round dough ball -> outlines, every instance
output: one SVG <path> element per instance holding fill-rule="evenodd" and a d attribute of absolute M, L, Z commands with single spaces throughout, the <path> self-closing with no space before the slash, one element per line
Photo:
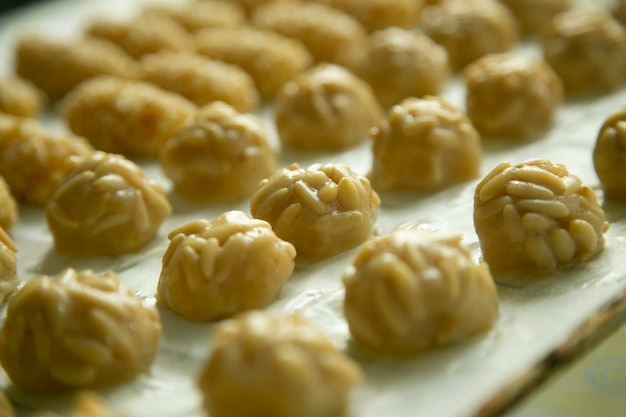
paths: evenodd
<path fill-rule="evenodd" d="M 609 116 L 604 122 L 599 131 L 593 151 L 593 160 L 595 170 L 600 180 L 605 195 L 610 198 L 622 199 L 626 199 L 626 108 L 622 108 Z"/>
<path fill-rule="evenodd" d="M 59 135 L 48 132 L 36 119 L 26 119 L 0 115 L 0 174 L 10 187 L 12 195 L 20 201 L 40 205 L 46 204 L 69 171 L 74 167 L 76 160 L 92 153 L 93 149 L 85 139 L 71 135 Z"/>
<path fill-rule="evenodd" d="M 19 39 L 16 48 L 16 73 L 21 77 L 32 82 L 36 86 L 46 93 L 52 99 L 59 99 L 85 80 L 101 75 L 107 75 L 123 78 L 136 78 L 139 74 L 139 70 L 134 60 L 115 44 L 97 39 L 92 38 L 61 41 L 42 36 L 29 35 Z"/>
<path fill-rule="evenodd" d="M 30 82 L 26 80 L 14 77 L 2 77 L 0 80 L 0 113 L 23 117 L 36 117 L 40 112 L 43 106 L 44 100 L 44 93 L 36 87 Z"/>
<path fill-rule="evenodd" d="M 300 42 L 274 32 L 244 26 L 239 28 L 208 28 L 199 32 L 196 39 L 198 52 L 210 58 L 222 61 L 239 66 L 249 74 L 254 80 L 258 90 L 263 98 L 271 99 L 284 84 L 311 64 L 312 60 L 311 56 L 304 45 Z"/>
<path fill-rule="evenodd" d="M 136 251 L 149 242 L 156 234 L 161 224 L 171 212 L 171 207 L 160 184 L 146 175 L 138 165 L 120 155 L 97 152 L 82 160 L 74 170 L 70 172 L 59 186 L 46 207 L 45 213 L 48 226 L 53 236 L 56 249 L 60 252 L 81 255 L 114 255 Z"/>
<path fill-rule="evenodd" d="M 381 191 L 410 191 L 429 192 L 438 190 L 476 177 L 480 168 L 482 153 L 480 137 L 465 113 L 440 97 L 428 96 L 421 99 L 411 97 L 391 108 L 386 119 L 371 131 L 373 142 L 373 154 L 372 169 L 369 176 L 375 189 Z"/>
<path fill-rule="evenodd" d="M 1 226 L 0 228 L 0 305 L 2 305 L 9 294 L 13 292 L 17 287 L 19 283 L 19 280 L 17 276 L 17 262 L 16 257 L 17 247 L 10 237 Z"/>
<path fill-rule="evenodd" d="M 516 18 L 520 30 L 523 35 L 533 36 L 539 33 L 547 21 L 554 15 L 567 10 L 572 6 L 572 0 L 498 0 L 507 6 L 512 12 Z"/>
<path fill-rule="evenodd" d="M 277 157 L 275 151 L 270 147 L 262 121 L 256 115 L 239 113 L 233 108 L 222 102 L 214 102 L 201 110 L 194 121 L 179 131 L 164 144 L 160 154 L 160 162 L 165 174 L 174 184 L 176 191 L 187 200 L 198 203 L 222 200 L 237 200 L 248 197 L 257 190 L 259 181 L 271 175 L 277 168 Z"/>
<path fill-rule="evenodd" d="M 313 0 L 341 10 L 349 14 L 356 19 L 370 32 L 390 27 L 410 28 L 417 23 L 424 0 Z"/>
<path fill-rule="evenodd" d="M 322 4 L 298 2 L 274 2 L 255 9 L 251 17 L 252 24 L 262 29 L 270 30 L 300 41 L 308 49 L 316 63 L 327 62 L 353 68 L 364 58 L 367 45 L 368 34 L 364 27 L 351 16 L 337 9 Z"/>
<path fill-rule="evenodd" d="M 174 19 L 162 15 L 144 14 L 128 22 L 104 19 L 97 20 L 90 23 L 86 30 L 86 36 L 111 42 L 117 45 L 133 58 L 138 59 L 145 55 L 165 51 L 193 51 L 195 47 L 194 37 L 187 30 Z"/>
<path fill-rule="evenodd" d="M 127 381 L 149 370 L 156 353 L 161 333 L 161 326 L 157 309 L 131 294 L 129 287 L 119 283 L 117 276 L 110 272 L 99 276 L 90 270 L 78 272 L 73 269 L 66 269 L 54 277 L 42 276 L 28 282 L 11 299 L 8 304 L 6 320 L 0 334 L 0 361 L 12 382 L 24 392 L 51 392 L 81 388 L 97 388 L 110 386 Z"/>
<path fill-rule="evenodd" d="M 12 193 L 8 184 L 1 175 L 0 178 L 0 227 L 6 230 L 10 229 L 18 220 L 19 216 L 19 210 L 18 203 Z"/>
<path fill-rule="evenodd" d="M 268 221 L 278 236 L 294 245 L 297 252 L 297 261 L 315 262 L 332 256 L 358 245 L 370 237 L 378 214 L 379 198 L 368 180 L 354 171 L 349 166 L 338 164 L 315 164 L 303 169 L 294 163 L 288 168 L 280 169 L 267 179 L 263 181 L 251 200 L 251 213 L 253 217 Z"/>
<path fill-rule="evenodd" d="M 352 147 L 364 141 L 370 128 L 376 124 L 381 117 L 382 111 L 375 97 L 371 87 L 344 68 L 335 64 L 320 64 L 301 74 L 285 84 L 276 98 L 275 105 L 276 126 L 281 143 L 286 147 L 301 151 L 341 150 Z"/>
<path fill-rule="evenodd" d="M 482 135 L 499 137 L 532 138 L 546 131 L 550 126 L 563 98 L 563 87 L 560 79 L 547 63 L 541 59 L 506 53 L 489 55 L 475 61 L 464 69 L 464 77 L 466 85 L 466 111 L 474 126 Z"/>
<path fill-rule="evenodd" d="M 243 25 L 246 20 L 246 16 L 244 8 L 239 4 L 234 1 L 228 0 L 203 0 L 199 1 L 192 1 L 187 3 L 170 5 L 162 4 L 152 4 L 148 3 L 141 11 L 142 15 L 153 15 L 164 16 L 174 20 L 188 31 L 194 33 L 202 29 L 209 27 L 237 27 Z"/>
<path fill-rule="evenodd" d="M 164 142 L 183 126 L 195 115 L 197 108 L 194 104 L 177 94 L 165 91 L 149 83 L 109 77 L 97 77 L 83 83 L 66 96 L 61 108 L 61 114 L 73 132 L 88 139 L 95 148 L 103 151 L 122 154 L 131 157 L 156 157 Z"/>
<path fill-rule="evenodd" d="M 501 273 L 550 272 L 561 266 L 589 260 L 604 248 L 604 233 L 610 227 L 592 189 L 582 183 L 581 179 L 569 173 L 565 166 L 543 159 L 535 159 L 512 165 L 508 162 L 504 162 L 495 167 L 476 187 L 474 199 L 474 224 L 484 256 L 492 271 Z"/>
<path fill-rule="evenodd" d="M 170 244 L 163 257 L 162 268 L 158 284 L 157 297 L 160 302 L 188 320 L 205 321 L 221 319 L 242 311 L 264 308 L 276 300 L 284 284 L 293 272 L 296 253 L 293 245 L 278 238 L 268 222 L 249 218 L 244 212 L 230 211 L 211 221 L 199 220 L 182 225 L 169 233 Z"/>
<path fill-rule="evenodd" d="M 222 101 L 231 105 L 241 112 L 250 112 L 255 110 L 259 103 L 260 99 L 253 80 L 248 74 L 239 67 L 192 53 L 167 51 L 162 53 L 148 55 L 141 59 L 140 64 L 143 71 L 143 80 L 152 83 L 165 90 L 177 93 L 199 106 L 205 105 L 215 101 Z"/>
<path fill-rule="evenodd" d="M 378 31 L 371 35 L 367 56 L 355 71 L 362 78 L 372 87 L 378 99 L 384 107 L 388 108 L 398 103 L 404 98 L 438 94 L 450 74 L 450 69 L 446 49 L 421 33 L 394 27 Z"/>
<path fill-rule="evenodd" d="M 199 386 L 204 399 L 204 408 L 213 417 L 253 417 L 262 416 L 285 417 L 339 417 L 346 414 L 351 390 L 361 380 L 361 372 L 357 364 L 336 349 L 324 333 L 317 327 L 299 315 L 265 315 L 256 311 L 219 324 L 215 331 L 212 351 L 201 372 Z"/>
<path fill-rule="evenodd" d="M 562 80 L 566 95 L 576 95 L 595 94 L 613 90 L 623 84 L 626 67 L 626 30 L 605 11 L 585 8 L 574 8 L 570 10 L 556 15 L 548 21 L 544 27 L 541 38 L 541 46 L 544 58 L 553 68 Z"/>
<path fill-rule="evenodd" d="M 516 21 L 509 9 L 494 0 L 447 0 L 424 8 L 421 15 L 421 27 L 424 32 L 435 41 L 445 47 L 448 52 L 449 60 L 451 67 L 456 70 L 462 69 L 468 64 L 487 54 L 505 52 L 511 49 L 518 40 L 518 31 Z"/>
<path fill-rule="evenodd" d="M 472 257 L 470 250 L 462 243 L 460 235 L 446 232 L 428 232 L 416 229 L 397 230 L 389 235 L 370 240 L 361 249 L 343 277 L 345 288 L 344 313 L 352 336 L 358 344 L 374 351 L 391 354 L 410 354 L 427 348 L 450 344 L 491 328 L 497 316 L 498 308 L 497 290 L 488 267 L 485 263 L 477 263 Z"/>

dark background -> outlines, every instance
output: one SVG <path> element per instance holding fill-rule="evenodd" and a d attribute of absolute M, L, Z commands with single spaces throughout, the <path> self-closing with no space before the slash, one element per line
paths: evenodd
<path fill-rule="evenodd" d="M 0 13 L 6 12 L 10 10 L 12 10 L 25 5 L 36 3 L 43 1 L 44 0 L 0 0 Z"/>

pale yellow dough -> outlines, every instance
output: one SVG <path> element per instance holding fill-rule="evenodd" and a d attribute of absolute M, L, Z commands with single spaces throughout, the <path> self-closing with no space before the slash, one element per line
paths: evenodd
<path fill-rule="evenodd" d="M 533 138 L 543 133 L 550 127 L 563 98 L 563 87 L 560 79 L 548 64 L 540 58 L 523 56 L 512 53 L 493 54 L 480 58 L 465 68 L 463 76 L 466 84 L 466 111 L 473 124 L 480 133 L 486 136 L 505 138 Z"/>
<path fill-rule="evenodd" d="M 286 147 L 300 151 L 311 152 L 328 150 L 335 151 L 353 147 L 366 140 L 368 131 L 381 119 L 382 111 L 370 86 L 341 66 L 324 63 L 319 64 L 294 78 L 283 86 L 275 101 L 275 110 L 276 126 L 281 143 Z"/>
<path fill-rule="evenodd" d="M 372 87 L 378 99 L 386 109 L 408 97 L 419 97 L 438 94 L 450 75 L 450 68 L 446 49 L 439 45 L 423 34 L 418 32 L 394 27 L 374 32 L 370 37 L 369 47 L 367 51 L 367 56 L 358 66 L 355 72 Z"/>
<path fill-rule="evenodd" d="M 411 354 L 425 349 L 454 343 L 491 328 L 498 314 L 498 298 L 496 288 L 487 264 L 476 262 L 467 246 L 463 244 L 460 235 L 450 232 L 428 232 L 417 229 L 403 229 L 369 241 L 361 249 L 343 276 L 345 288 L 344 313 L 352 336 L 359 345 L 376 352 L 390 354 Z"/>
<path fill-rule="evenodd" d="M 597 137 L 593 152 L 593 160 L 595 170 L 600 180 L 605 195 L 610 198 L 621 199 L 626 199 L 626 108 L 622 108 L 607 117 L 600 129 Z"/>
<path fill-rule="evenodd" d="M 522 34 L 529 36 L 535 36 L 539 34 L 546 23 L 550 18 L 556 14 L 568 10 L 573 4 L 572 0 L 498 0 L 502 3 L 509 7 L 515 16 Z"/>
<path fill-rule="evenodd" d="M 195 47 L 194 37 L 184 27 L 172 18 L 158 14 L 144 14 L 130 21 L 122 21 L 107 19 L 101 19 L 91 22 L 86 29 L 85 34 L 90 37 L 110 42 L 118 46 L 135 59 L 140 58 L 145 55 L 162 51 L 193 51 Z"/>
<path fill-rule="evenodd" d="M 507 7 L 495 0 L 445 0 L 433 5 L 425 7 L 421 14 L 420 28 L 436 42 L 445 47 L 448 52 L 450 65 L 453 69 L 460 70 L 475 60 L 487 54 L 505 52 L 511 49 L 516 43 L 519 37 L 517 23 L 512 13 Z"/>
<path fill-rule="evenodd" d="M 60 109 L 61 115 L 73 132 L 88 139 L 95 148 L 107 152 L 118 153 L 131 157 L 156 157 L 165 141 L 195 116 L 197 108 L 193 103 L 177 94 L 165 91 L 147 82 L 133 81 L 110 77 L 97 77 L 83 83 L 66 96 Z"/>
<path fill-rule="evenodd" d="M 106 41 L 92 38 L 63 40 L 50 38 L 40 35 L 27 35 L 17 41 L 15 58 L 16 72 L 19 76 L 31 82 L 43 91 L 52 99 L 59 99 L 85 80 L 102 75 L 107 75 L 123 78 L 138 78 L 139 70 L 132 58 L 116 45 Z"/>
<path fill-rule="evenodd" d="M 254 81 L 248 74 L 239 67 L 193 53 L 165 51 L 160 53 L 147 55 L 139 61 L 142 69 L 142 79 L 155 85 L 165 90 L 177 93 L 199 106 L 205 105 L 215 101 L 222 101 L 231 105 L 241 112 L 250 112 L 255 110 L 260 100 Z"/>
<path fill-rule="evenodd" d="M 251 18 L 252 24 L 262 29 L 271 30 L 299 41 L 307 48 L 316 62 L 327 62 L 353 68 L 364 58 L 367 45 L 367 31 L 355 18 L 339 10 L 320 3 L 294 2 L 275 2 L 256 8 L 253 12 Z"/>
<path fill-rule="evenodd" d="M 194 121 L 166 141 L 160 153 L 160 162 L 165 174 L 174 184 L 176 192 L 189 201 L 198 203 L 214 201 L 233 201 L 248 197 L 255 192 L 260 181 L 273 173 L 278 165 L 276 153 L 269 144 L 265 128 L 261 120 L 253 114 L 242 114 L 223 102 L 214 102 L 199 111 Z"/>
<path fill-rule="evenodd" d="M 369 32 L 373 32 L 390 27 L 411 28 L 417 23 L 422 8 L 424 4 L 424 0 L 314 0 L 315 2 L 324 4 L 341 10 L 352 16 L 362 24 Z"/>
<path fill-rule="evenodd" d="M 46 204 L 69 171 L 74 167 L 77 161 L 93 152 L 93 148 L 84 138 L 66 134 L 56 134 L 49 131 L 35 119 L 27 119 L 0 115 L 0 174 L 9 186 L 12 194 L 19 201 L 40 205 Z"/>
<path fill-rule="evenodd" d="M 0 80 L 0 113 L 23 117 L 36 117 L 40 112 L 44 103 L 44 93 L 28 81 L 17 77 L 2 77 Z"/>
<path fill-rule="evenodd" d="M 184 224 L 169 233 L 170 244 L 163 257 L 157 292 L 157 300 L 188 320 L 205 321 L 221 319 L 242 311 L 265 308 L 276 300 L 285 282 L 293 274 L 295 253 L 293 245 L 278 238 L 268 222 L 249 218 L 244 212 L 230 211 L 211 221 L 199 220 Z"/>
<path fill-rule="evenodd" d="M 171 214 L 171 208 L 163 188 L 157 181 L 147 176 L 137 164 L 119 155 L 96 152 L 84 160 L 68 174 L 54 194 L 46 207 L 46 220 L 53 237 L 55 247 L 59 252 L 80 255 L 112 255 L 137 251 L 153 239 L 162 223 Z"/>
<path fill-rule="evenodd" d="M 360 175 L 345 164 L 313 164 L 306 168 L 301 168 L 296 164 L 277 171 L 261 183 L 259 188 L 252 197 L 250 208 L 253 217 L 268 221 L 277 235 L 295 246 L 298 261 L 315 262 L 330 257 L 362 243 L 371 236 L 377 218 L 380 200 L 367 178 Z"/>
<path fill-rule="evenodd" d="M 373 155 L 372 168 L 369 177 L 375 190 L 382 191 L 432 192 L 476 177 L 480 168 L 482 153 L 480 137 L 467 116 L 463 111 L 440 97 L 428 96 L 421 99 L 409 98 L 390 109 L 386 118 L 375 128 L 370 131 L 373 141 Z"/>
<path fill-rule="evenodd" d="M 245 9 L 235 1 L 227 0 L 197 0 L 173 5 L 157 4 L 147 4 L 142 10 L 142 15 L 156 15 L 169 17 L 177 22 L 190 32 L 195 32 L 208 27 L 237 27 L 243 25 L 246 20 Z"/>
<path fill-rule="evenodd" d="M 553 271 L 562 266 L 590 260 L 604 248 L 604 234 L 608 229 L 609 225 L 592 189 L 582 183 L 580 178 L 570 173 L 565 166 L 545 159 L 534 159 L 513 165 L 504 161 L 491 170 L 476 187 L 474 198 L 474 223 L 484 258 L 494 273 L 544 273 Z"/>
<path fill-rule="evenodd" d="M 361 372 L 358 365 L 337 349 L 320 329 L 299 315 L 268 315 L 258 312 L 252 312 L 222 323 L 215 330 L 212 349 L 199 377 L 199 387 L 204 399 L 204 408 L 213 417 L 340 417 L 345 415 L 349 405 L 350 392 L 361 379 Z"/>
<path fill-rule="evenodd" d="M 262 97 L 268 99 L 273 98 L 282 85 L 309 66 L 312 61 L 312 57 L 304 45 L 298 41 L 268 30 L 263 30 L 244 26 L 239 28 L 208 28 L 200 31 L 196 36 L 197 48 L 198 52 L 210 58 L 222 61 L 239 66 L 253 78 Z"/>
<path fill-rule="evenodd" d="M 7 298 L 17 287 L 19 283 L 19 279 L 17 275 L 17 264 L 16 253 L 18 249 L 11 238 L 1 226 L 0 229 L 0 305 L 2 305 Z"/>
<path fill-rule="evenodd" d="M 566 95 L 586 95 L 599 94 L 614 90 L 624 84 L 626 68 L 626 29 L 605 11 L 593 8 L 578 7 L 555 15 L 546 23 L 542 31 L 540 40 L 544 58 L 561 78 Z"/>
<path fill-rule="evenodd" d="M 0 225 L 3 229 L 8 230 L 18 221 L 19 215 L 19 210 L 18 203 L 11 191 L 9 186 L 2 176 L 0 176 Z"/>
<path fill-rule="evenodd" d="M 12 382 L 22 391 L 43 393 L 80 388 L 97 388 L 115 385 L 131 379 L 149 370 L 156 353 L 161 333 L 161 327 L 156 307 L 132 295 L 128 287 L 119 283 L 115 273 L 106 273 L 100 276 L 89 270 L 79 272 L 68 268 L 54 277 L 42 276 L 27 282 L 10 300 L 5 321 L 0 334 L 0 361 Z"/>

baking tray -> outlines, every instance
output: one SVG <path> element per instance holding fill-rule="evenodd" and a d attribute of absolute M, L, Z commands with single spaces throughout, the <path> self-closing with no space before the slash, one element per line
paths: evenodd
<path fill-rule="evenodd" d="M 354 249 L 315 265 L 299 265 L 285 286 L 279 300 L 267 309 L 277 311 L 299 311 L 323 327 L 338 346 L 357 359 L 364 369 L 365 380 L 353 393 L 350 417 L 392 416 L 483 417 L 498 415 L 606 335 L 626 319 L 626 206 L 613 203 L 603 204 L 611 226 L 606 235 L 606 249 L 590 261 L 544 277 L 518 277 L 496 276 L 501 306 L 499 317 L 491 331 L 458 344 L 404 359 L 385 358 L 356 352 L 350 346 L 348 329 L 342 317 L 342 273 L 359 249 Z M 564 103 L 551 131 L 535 141 L 484 141 L 484 161 L 479 179 L 433 194 L 384 198 L 375 232 L 381 235 L 409 225 L 431 230 L 450 229 L 459 231 L 477 259 L 481 254 L 472 219 L 474 186 L 478 180 L 502 160 L 516 162 L 540 156 L 564 164 L 603 198 L 590 156 L 598 130 L 605 117 L 626 103 L 626 91 L 620 91 L 591 100 Z M 190 323 L 159 306 L 164 333 L 151 374 L 102 393 L 112 407 L 138 417 L 201 416 L 200 399 L 195 383 L 198 372 L 210 349 L 213 323 Z M 56 254 L 40 208 L 21 206 L 19 224 L 10 232 L 18 246 L 18 274 L 23 281 L 41 274 L 54 274 L 67 267 L 116 271 L 138 296 L 153 300 L 169 230 L 190 220 L 215 218 L 226 210 L 237 209 L 249 212 L 249 203 L 190 206 L 173 198 L 174 213 L 163 225 L 157 238 L 139 253 L 126 256 L 72 259 Z M 143 2 L 124 0 L 59 0 L 31 6 L 0 17 L 0 74 L 11 74 L 13 45 L 17 35 L 34 30 L 61 37 L 79 34 L 84 23 L 95 16 L 109 15 L 122 18 L 136 11 Z M 371 165 L 370 143 L 365 144 L 345 152 L 309 155 L 281 153 L 281 163 L 299 162 L 303 167 L 316 162 L 347 163 L 364 175 Z M 63 410 L 69 405 L 70 396 L 28 396 L 14 391 L 5 375 L 0 375 L 0 385 L 17 405 L 20 416 L 39 408 Z M 464 90 L 459 78 L 452 78 L 441 95 L 463 108 Z M 157 164 L 143 163 L 145 170 L 169 187 Z M 271 107 L 260 111 L 274 140 Z M 53 131 L 66 128 L 50 115 L 42 116 Z M 538 53 L 533 45 L 520 45 L 520 54 Z"/>

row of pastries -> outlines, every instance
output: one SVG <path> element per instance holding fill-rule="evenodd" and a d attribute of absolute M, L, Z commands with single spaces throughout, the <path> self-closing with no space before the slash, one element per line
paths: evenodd
<path fill-rule="evenodd" d="M 375 225 L 386 196 L 398 191 L 421 196 L 477 179 L 482 174 L 483 140 L 539 140 L 549 130 L 564 99 L 605 93 L 623 86 L 626 31 L 617 20 L 621 12 L 578 10 L 567 0 L 526 3 L 512 0 L 326 0 L 306 1 L 200 0 L 176 7 L 146 7 L 130 20 L 93 20 L 76 39 L 53 39 L 44 34 L 26 34 L 15 43 L 15 76 L 0 81 L 0 173 L 6 184 L 1 203 L 0 266 L 0 293 L 9 299 L 0 338 L 0 363 L 19 391 L 43 393 L 99 389 L 129 382 L 151 369 L 163 332 L 155 302 L 187 320 L 219 322 L 213 333 L 213 346 L 197 377 L 205 411 L 213 417 L 246 416 L 332 417 L 346 414 L 352 391 L 364 377 L 358 362 L 331 340 L 322 329 L 299 315 L 264 312 L 277 298 L 298 264 L 314 265 L 358 246 L 355 256 L 340 277 L 344 287 L 343 314 L 357 348 L 380 355 L 416 355 L 484 333 L 496 324 L 499 302 L 493 274 L 548 274 L 591 259 L 603 250 L 609 224 L 595 192 L 561 164 L 541 158 L 516 163 L 502 162 L 483 177 L 474 188 L 473 219 L 483 258 L 478 261 L 456 231 L 431 232 L 405 227 L 379 237 Z M 68 269 L 19 284 L 11 228 L 19 226 L 19 204 L 41 205 L 55 251 L 66 256 L 114 256 L 141 251 L 158 237 L 163 223 L 175 211 L 170 192 L 196 205 L 249 200 L 249 214 L 232 209 L 213 219 L 197 219 L 170 229 L 153 300 L 140 299 L 112 272 Z M 607 199 L 626 196 L 622 139 L 623 110 L 616 109 L 600 130 L 593 157 Z M 308 154 L 347 151 L 371 140 L 372 166 L 366 176 L 343 164 L 319 163 L 303 167 L 285 160 L 286 150 Z M 95 394 L 81 394 L 71 417 L 111 413 Z M 464 110 L 439 96 L 452 76 L 461 78 L 467 92 Z M 46 106 L 64 122 L 69 133 L 57 134 L 35 119 Z M 543 57 L 527 57 L 512 51 L 522 37 L 540 47 Z M 273 143 L 264 120 L 253 114 L 271 105 L 278 141 Z M 158 163 L 169 183 L 161 184 L 141 169 L 145 160 Z"/>

